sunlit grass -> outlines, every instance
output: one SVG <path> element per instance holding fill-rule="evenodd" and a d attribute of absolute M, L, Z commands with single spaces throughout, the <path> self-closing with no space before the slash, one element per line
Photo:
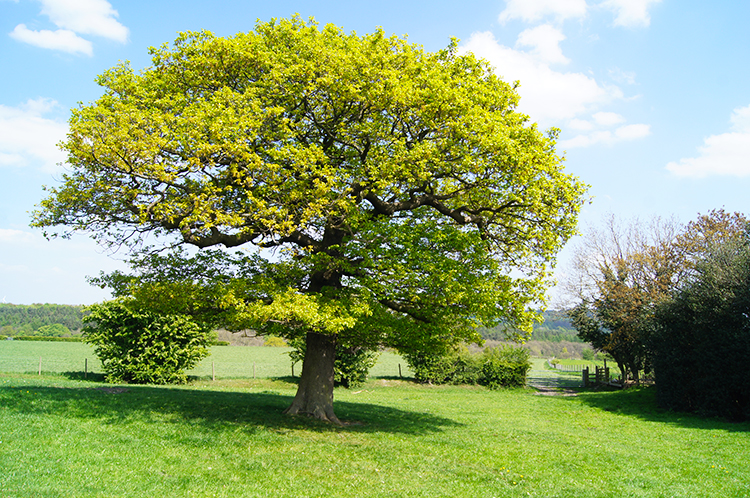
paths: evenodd
<path fill-rule="evenodd" d="M 750 489 L 750 426 L 655 410 L 652 389 L 634 389 L 623 392 L 585 392 L 576 397 L 536 396 L 533 389 L 490 391 L 480 387 L 424 386 L 391 378 L 374 379 L 360 389 L 336 389 L 336 412 L 349 425 L 339 428 L 306 419 L 285 417 L 280 413 L 290 402 L 296 388 L 291 378 L 202 380 L 183 387 L 115 386 L 48 376 L 0 374 L 0 497 L 76 496 L 296 496 L 367 497 L 371 496 L 564 497 L 634 496 L 723 497 L 747 496 Z"/>
<path fill-rule="evenodd" d="M 92 346 L 82 343 L 22 341 L 9 341 L 1 340 L 0 345 L 0 372 L 38 373 L 41 357 L 42 373 L 88 372 L 101 373 L 101 366 Z M 240 346 L 218 346 L 210 348 L 212 353 L 187 374 L 195 377 L 224 379 L 231 378 L 270 378 L 291 376 L 292 372 L 291 362 L 288 353 L 290 348 Z M 408 377 L 413 374 L 406 364 L 399 356 L 389 352 L 385 352 L 380 355 L 378 362 L 370 371 L 371 377 L 398 377 L 400 363 L 402 375 Z M 301 371 L 301 364 L 296 364 L 294 374 L 299 377 Z"/>

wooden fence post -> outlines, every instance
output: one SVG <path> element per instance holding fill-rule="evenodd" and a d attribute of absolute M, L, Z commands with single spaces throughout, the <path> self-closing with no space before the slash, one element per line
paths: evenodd
<path fill-rule="evenodd" d="M 404 378 L 402 376 L 401 364 L 399 362 L 398 366 L 399 372 L 399 377 L 400 379 Z"/>
<path fill-rule="evenodd" d="M 38 375 L 42 376 L 41 375 L 42 371 L 42 357 L 39 358 L 39 362 Z"/>
<path fill-rule="evenodd" d="M 589 369 L 590 368 L 586 367 L 582 369 L 583 386 L 584 388 L 588 387 L 589 381 Z"/>

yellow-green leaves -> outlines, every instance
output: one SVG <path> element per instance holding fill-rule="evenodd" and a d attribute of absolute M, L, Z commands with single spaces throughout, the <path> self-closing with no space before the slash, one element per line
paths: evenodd
<path fill-rule="evenodd" d="M 35 213 L 34 225 L 88 231 L 105 243 L 130 245 L 138 253 L 141 242 L 185 243 L 198 247 L 253 245 L 276 251 L 268 255 L 269 280 L 247 283 L 263 289 L 253 294 L 222 287 L 237 310 L 236 322 L 278 324 L 292 336 L 302 329 L 370 338 L 394 337 L 396 328 L 423 337 L 474 337 L 473 326 L 503 320 L 527 327 L 533 317 L 527 305 L 542 298 L 544 283 L 556 253 L 574 232 L 585 185 L 566 173 L 554 149 L 555 132 L 545 135 L 515 109 L 519 98 L 512 86 L 493 75 L 487 63 L 458 53 L 455 42 L 437 54 L 380 31 L 362 37 L 333 26 L 320 27 L 296 18 L 257 24 L 255 31 L 221 39 L 207 32 L 180 34 L 174 44 L 151 49 L 153 65 L 137 73 L 125 63 L 105 72 L 98 80 L 105 90 L 101 98 L 74 111 L 65 147 L 71 172 Z"/>

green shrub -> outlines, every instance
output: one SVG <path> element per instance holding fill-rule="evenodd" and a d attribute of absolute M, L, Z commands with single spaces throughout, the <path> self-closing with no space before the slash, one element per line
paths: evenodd
<path fill-rule="evenodd" d="M 108 382 L 152 383 L 156 384 L 181 383 L 187 380 L 185 372 L 209 354 L 208 346 L 211 342 L 210 329 L 193 321 L 188 317 L 180 315 L 164 315 L 137 309 L 133 301 L 117 300 L 87 307 L 91 314 L 83 318 L 85 325 L 83 329 L 85 341 L 93 345 L 100 360 Z"/>
<path fill-rule="evenodd" d="M 286 347 L 288 346 L 287 342 L 283 338 L 276 336 L 268 336 L 264 342 L 264 346 L 271 347 Z"/>
<path fill-rule="evenodd" d="M 582 358 L 585 360 L 589 361 L 593 361 L 595 357 L 594 351 L 592 349 L 588 348 L 584 348 L 582 351 Z"/>
<path fill-rule="evenodd" d="M 443 352 L 429 351 L 420 351 L 412 353 L 404 352 L 401 353 L 411 368 L 414 373 L 415 380 L 422 383 L 442 384 L 450 382 L 456 370 L 459 354 L 457 348 Z"/>
<path fill-rule="evenodd" d="M 506 345 L 493 348 L 486 348 L 482 355 L 482 375 L 479 383 L 486 386 L 491 389 L 503 387 L 520 387 L 525 385 L 528 372 L 531 367 L 530 356 L 529 351 L 523 348 Z"/>
<path fill-rule="evenodd" d="M 80 337 L 55 337 L 34 335 L 34 336 L 25 336 L 15 336 L 14 339 L 24 341 L 33 341 L 56 342 L 82 342 L 84 338 Z"/>
<path fill-rule="evenodd" d="M 472 354 L 466 346 L 462 345 L 450 349 L 442 353 L 434 352 L 402 353 L 414 372 L 416 381 L 427 383 L 442 384 L 480 384 L 492 389 L 500 387 L 513 387 L 525 385 L 527 372 L 531 367 L 529 351 L 520 347 L 506 345 L 495 348 L 486 348 L 483 353 Z"/>

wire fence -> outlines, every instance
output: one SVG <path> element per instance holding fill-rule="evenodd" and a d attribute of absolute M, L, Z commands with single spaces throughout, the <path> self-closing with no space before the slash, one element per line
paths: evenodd
<path fill-rule="evenodd" d="M 103 374 L 102 365 L 91 346 L 79 343 L 29 343 L 21 344 L 21 341 L 0 341 L 0 372 L 9 373 L 38 374 Z M 212 348 L 211 355 L 186 372 L 190 376 L 215 379 L 246 378 L 274 378 L 300 375 L 302 368 L 301 362 L 293 366 L 288 355 L 289 348 L 278 348 L 243 346 L 233 347 L 224 346 Z M 407 377 L 412 375 L 411 370 L 400 356 L 393 353 L 382 353 L 377 363 L 370 371 L 370 377 Z"/>

